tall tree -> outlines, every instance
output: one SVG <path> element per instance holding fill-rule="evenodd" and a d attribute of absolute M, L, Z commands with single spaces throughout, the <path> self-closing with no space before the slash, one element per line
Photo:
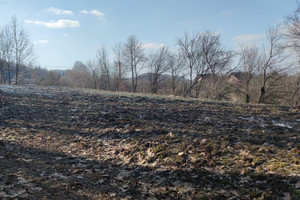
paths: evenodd
<path fill-rule="evenodd" d="M 167 57 L 167 61 L 169 69 L 169 71 L 171 75 L 171 86 L 173 95 L 176 95 L 176 89 L 179 82 L 183 79 L 184 75 L 180 74 L 186 69 L 184 69 L 184 65 L 182 57 L 178 54 L 174 54 L 170 53 L 169 54 Z"/>
<path fill-rule="evenodd" d="M 300 57 L 300 1 L 298 0 L 297 3 L 297 7 L 293 14 L 287 17 L 287 19 L 285 23 L 286 27 L 285 35 L 287 39 L 288 43 L 287 47 L 289 47 L 295 51 L 297 56 L 298 56 L 298 61 Z M 288 90 L 291 90 L 292 97 L 291 100 L 291 104 L 295 106 L 299 106 L 300 102 L 300 76 L 299 69 L 300 71 L 299 65 L 299 61 L 298 63 L 298 73 L 293 75 L 292 76 L 292 82 L 290 79 L 289 82 L 294 85 L 288 85 Z"/>
<path fill-rule="evenodd" d="M 196 85 L 196 96 L 198 96 L 200 87 L 199 84 L 201 84 L 203 79 L 209 79 L 209 83 L 213 86 L 208 86 L 208 92 L 212 94 L 208 97 L 219 98 L 218 96 L 223 96 L 220 91 L 221 82 L 219 78 L 221 73 L 228 73 L 231 71 L 229 70 L 225 72 L 225 70 L 229 69 L 232 59 L 234 55 L 232 51 L 225 50 L 222 46 L 220 40 L 220 35 L 214 33 L 208 32 L 204 32 L 191 35 L 187 33 L 185 33 L 184 37 L 178 40 L 178 44 L 180 48 L 182 57 L 186 66 L 188 67 L 189 73 L 189 84 L 187 92 L 192 97 L 192 90 Z"/>
<path fill-rule="evenodd" d="M 216 99 L 221 100 L 219 99 L 225 98 L 225 94 L 228 93 L 228 88 L 224 87 L 227 77 L 227 75 L 234 71 L 236 67 L 231 66 L 234 55 L 232 51 L 226 49 L 221 45 L 220 36 L 221 35 L 209 32 L 202 33 L 201 47 L 202 45 L 202 58 L 203 62 L 211 76 L 208 77 L 210 82 L 207 88 L 208 90 L 208 97 L 212 99 Z"/>
<path fill-rule="evenodd" d="M 185 93 L 185 96 L 192 96 L 192 90 L 201 78 L 203 74 L 205 74 L 208 70 L 204 64 L 203 66 L 202 53 L 202 49 L 201 45 L 202 39 L 202 35 L 201 33 L 193 34 L 185 33 L 185 34 L 182 38 L 178 39 L 177 45 L 178 44 L 179 45 L 181 53 L 180 55 L 182 56 L 184 64 L 186 65 L 189 71 L 189 84 L 187 89 Z"/>
<path fill-rule="evenodd" d="M 21 66 L 25 64 L 26 61 L 29 61 L 30 57 L 31 59 L 33 55 L 33 45 L 30 40 L 28 32 L 24 29 L 22 24 L 18 22 L 17 18 L 15 17 L 16 16 L 12 17 L 11 22 L 9 26 L 10 27 L 10 31 L 13 43 L 14 60 L 15 64 L 15 82 L 16 86 L 18 84 L 18 80 L 20 69 Z"/>
<path fill-rule="evenodd" d="M 286 94 L 287 100 L 287 101 L 291 106 L 298 107 L 300 108 L 300 73 L 298 72 L 297 74 L 293 74 L 289 76 L 286 82 L 287 86 L 286 85 L 286 90 L 287 96 Z"/>
<path fill-rule="evenodd" d="M 169 70 L 168 60 L 167 60 L 169 53 L 168 48 L 164 46 L 165 47 L 160 48 L 157 52 L 149 56 L 148 62 L 149 76 L 149 81 L 151 89 L 151 92 L 156 94 L 158 91 L 158 86 L 161 81 L 161 76 L 166 72 Z"/>
<path fill-rule="evenodd" d="M 13 63 L 13 41 L 11 35 L 11 31 L 9 25 L 7 25 L 1 30 L 0 39 L 0 50 L 2 55 L 3 63 L 2 61 L 3 66 L 1 69 L 2 73 L 1 74 L 1 80 L 4 81 L 4 66 L 6 66 L 7 73 L 8 77 L 8 84 L 11 84 L 12 72 L 11 74 L 12 70 L 11 68 Z"/>
<path fill-rule="evenodd" d="M 284 78 L 284 72 L 287 72 L 291 67 L 291 65 L 283 62 L 287 60 L 288 56 L 285 52 L 286 48 L 285 49 L 282 43 L 283 36 L 280 32 L 278 26 L 269 28 L 267 32 L 267 36 L 268 46 L 263 48 L 262 57 L 262 63 L 260 67 L 261 85 L 260 89 L 260 93 L 258 103 L 275 103 L 275 102 L 282 91 L 281 92 L 279 87 L 283 85 L 279 82 Z"/>
<path fill-rule="evenodd" d="M 99 80 L 99 67 L 98 69 L 96 62 L 92 60 L 88 60 L 86 63 L 86 66 L 88 71 L 90 75 L 89 81 L 92 83 L 92 87 L 93 89 L 97 89 L 97 84 Z"/>
<path fill-rule="evenodd" d="M 258 46 L 246 46 L 242 45 L 240 48 L 240 63 L 243 69 L 243 72 L 240 78 L 242 79 L 242 83 L 244 88 L 245 98 L 245 102 L 248 103 L 250 102 L 250 98 L 251 94 L 250 89 L 250 84 L 253 79 L 254 75 L 257 74 L 257 73 L 262 62 L 261 56 L 257 47 Z"/>
<path fill-rule="evenodd" d="M 99 49 L 96 56 L 97 64 L 100 70 L 101 75 L 101 82 L 100 89 L 109 90 L 110 88 L 110 64 L 108 56 L 107 50 L 104 46 L 100 49 Z"/>
<path fill-rule="evenodd" d="M 5 57 L 4 44 L 4 35 L 2 30 L 0 28 L 0 74 L 1 72 L 0 77 L 0 83 L 2 84 L 4 81 L 4 75 L 5 59 L 4 61 Z"/>
<path fill-rule="evenodd" d="M 123 54 L 124 54 L 124 59 L 126 63 L 127 66 L 129 66 L 131 72 L 132 86 L 132 92 L 136 92 L 137 91 L 138 81 L 138 76 L 145 63 L 146 59 L 143 48 L 142 47 L 142 43 L 134 36 L 129 36 L 126 43 L 125 42 Z"/>
<path fill-rule="evenodd" d="M 298 6 L 292 15 L 288 16 L 284 24 L 287 31 L 286 31 L 284 35 L 285 35 L 289 42 L 288 41 L 288 46 L 293 48 L 299 55 L 300 53 L 300 3 L 298 0 L 297 3 Z"/>
<path fill-rule="evenodd" d="M 114 86 L 115 90 L 120 91 L 121 91 L 122 82 L 123 76 L 126 70 L 124 63 L 123 50 L 124 45 L 122 43 L 118 43 L 113 47 L 114 57 L 115 55 L 114 62 Z"/>

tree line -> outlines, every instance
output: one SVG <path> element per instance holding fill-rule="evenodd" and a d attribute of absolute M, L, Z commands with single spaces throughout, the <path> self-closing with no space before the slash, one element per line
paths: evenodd
<path fill-rule="evenodd" d="M 48 70 L 38 67 L 25 67 L 25 62 L 31 57 L 32 51 L 28 36 L 21 26 L 18 26 L 16 18 L 13 18 L 11 23 L 1 29 L 0 42 L 1 49 L 0 58 L 1 83 L 12 83 L 11 77 L 15 77 L 14 84 L 19 84 L 20 68 L 23 69 L 23 79 L 25 83 L 33 83 L 38 85 L 80 87 L 114 91 L 131 92 L 141 92 L 198 98 L 214 100 L 222 100 L 251 103 L 281 104 L 295 106 L 300 106 L 300 76 L 299 72 L 300 38 L 300 6 L 298 2 L 298 7 L 293 14 L 286 18 L 285 23 L 269 28 L 266 32 L 266 40 L 260 44 L 241 44 L 238 50 L 227 49 L 222 44 L 220 34 L 207 31 L 195 33 L 184 33 L 176 42 L 177 49 L 170 50 L 166 45 L 150 52 L 146 51 L 141 41 L 134 35 L 129 36 L 126 41 L 117 43 L 112 49 L 114 59 L 110 59 L 108 48 L 103 46 L 97 52 L 95 58 L 89 60 L 84 63 L 80 61 L 76 61 L 72 69 L 64 71 L 58 70 Z"/>

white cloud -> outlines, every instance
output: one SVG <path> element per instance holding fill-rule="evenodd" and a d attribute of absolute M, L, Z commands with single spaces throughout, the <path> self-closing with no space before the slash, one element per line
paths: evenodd
<path fill-rule="evenodd" d="M 145 43 L 147 44 L 143 44 L 142 47 L 144 49 L 157 49 L 161 48 L 165 46 L 165 44 L 160 43 L 162 44 L 150 43 Z"/>
<path fill-rule="evenodd" d="M 73 28 L 80 27 L 80 25 L 79 21 L 75 21 L 71 20 L 62 19 L 55 22 L 55 21 L 46 22 L 40 21 L 25 20 L 25 23 L 30 23 L 43 26 L 50 28 Z"/>
<path fill-rule="evenodd" d="M 37 44 L 47 44 L 48 42 L 48 40 L 38 40 L 40 41 L 35 41 L 32 43 Z"/>
<path fill-rule="evenodd" d="M 83 14 L 89 14 L 89 11 L 85 10 L 81 10 L 80 13 Z"/>
<path fill-rule="evenodd" d="M 104 13 L 103 13 L 100 11 L 95 9 L 90 11 L 85 10 L 81 10 L 80 13 L 83 14 L 88 15 L 89 14 L 94 15 L 98 17 L 100 18 L 98 19 L 102 19 L 104 17 Z"/>
<path fill-rule="evenodd" d="M 100 18 L 104 16 L 105 15 L 101 12 L 97 10 L 92 10 L 91 13 L 92 14 L 99 17 Z"/>
<path fill-rule="evenodd" d="M 245 35 L 241 35 L 234 37 L 234 40 L 237 42 L 244 42 L 244 43 L 260 40 L 266 38 L 266 35 L 264 34 L 247 34 Z"/>
<path fill-rule="evenodd" d="M 46 10 L 53 13 L 57 15 L 68 14 L 69 15 L 73 15 L 73 12 L 68 10 L 63 10 L 58 8 L 52 7 L 51 7 L 47 9 Z"/>

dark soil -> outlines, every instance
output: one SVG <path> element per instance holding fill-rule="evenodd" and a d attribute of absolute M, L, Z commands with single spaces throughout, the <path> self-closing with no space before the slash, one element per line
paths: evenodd
<path fill-rule="evenodd" d="M 0 86 L 0 199 L 145 199 L 149 200 L 164 199 L 300 199 L 300 159 L 299 155 L 300 139 L 300 114 L 299 110 L 281 106 L 252 105 L 184 100 L 174 98 L 135 96 L 128 94 L 111 94 L 92 90 L 70 89 L 58 87 Z"/>

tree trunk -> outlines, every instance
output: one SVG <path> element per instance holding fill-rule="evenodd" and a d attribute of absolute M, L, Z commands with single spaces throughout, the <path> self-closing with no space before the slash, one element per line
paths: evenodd
<path fill-rule="evenodd" d="M 18 81 L 19 69 L 19 64 L 16 64 L 16 68 L 15 77 L 15 85 L 18 85 Z"/>
<path fill-rule="evenodd" d="M 259 101 L 258 103 L 264 103 L 265 91 L 265 86 L 262 86 L 261 89 Z"/>
<path fill-rule="evenodd" d="M 8 65 L 8 80 L 9 86 L 11 83 L 11 68 L 9 63 Z"/>
<path fill-rule="evenodd" d="M 188 92 L 190 94 L 188 94 L 191 98 L 192 96 L 192 91 L 191 93 L 193 81 L 193 71 L 191 66 L 190 68 L 190 79 L 189 83 L 190 81 Z"/>
<path fill-rule="evenodd" d="M 121 91 L 121 83 L 122 79 L 121 81 L 122 77 L 122 73 L 121 62 L 118 62 L 119 76 L 118 75 L 117 86 L 117 90 L 120 91 Z"/>

